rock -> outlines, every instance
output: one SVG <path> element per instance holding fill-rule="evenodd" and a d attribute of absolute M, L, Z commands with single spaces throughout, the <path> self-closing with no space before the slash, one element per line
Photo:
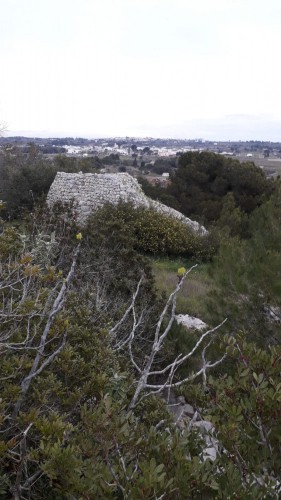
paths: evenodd
<path fill-rule="evenodd" d="M 200 421 L 194 422 L 192 427 L 198 429 L 202 436 L 206 445 L 203 450 L 203 455 L 202 457 L 204 461 L 208 459 L 214 461 L 217 457 L 219 449 L 219 442 L 214 436 L 214 432 L 215 430 L 213 425 L 210 421 L 201 420 Z"/>
<path fill-rule="evenodd" d="M 176 397 L 172 390 L 170 393 L 170 400 L 171 404 L 168 404 L 168 409 L 172 416 L 177 427 L 183 431 L 187 429 L 197 429 L 205 443 L 202 453 L 202 461 L 209 460 L 213 461 L 216 460 L 219 450 L 219 442 L 215 436 L 215 428 L 211 422 L 204 420 L 197 420 L 199 414 L 197 414 L 192 406 L 186 402 L 183 396 Z"/>
<path fill-rule="evenodd" d="M 212 447 L 205 448 L 203 454 L 203 460 L 209 459 L 213 461 L 216 460 L 218 451 L 217 447 L 211 446 Z"/>
<path fill-rule="evenodd" d="M 201 421 L 194 422 L 193 426 L 198 428 L 202 434 L 206 434 L 205 435 L 211 432 L 213 432 L 214 427 L 212 423 L 208 421 L 203 420 L 199 420 Z"/>
<path fill-rule="evenodd" d="M 264 306 L 266 316 L 269 321 L 274 322 L 280 323 L 281 321 L 281 311 L 280 307 L 276 306 Z"/>
<path fill-rule="evenodd" d="M 204 322 L 198 318 L 191 316 L 187 314 L 180 314 L 175 316 L 175 318 L 178 324 L 182 324 L 184 326 L 189 329 L 195 329 L 201 331 L 208 327 L 208 325 Z"/>
<path fill-rule="evenodd" d="M 189 404 L 186 404 L 182 407 L 183 411 L 183 415 L 186 416 L 187 416 L 192 418 L 195 412 L 194 408 Z"/>
<path fill-rule="evenodd" d="M 177 400 L 177 404 L 178 403 L 182 405 L 185 405 L 186 403 L 184 396 L 178 396 Z"/>

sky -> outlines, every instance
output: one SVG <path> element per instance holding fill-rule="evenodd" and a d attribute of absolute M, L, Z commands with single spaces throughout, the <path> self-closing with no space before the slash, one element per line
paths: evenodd
<path fill-rule="evenodd" d="M 0 0 L 0 122 L 7 124 L 6 135 L 104 137 L 114 136 L 147 137 L 201 138 L 209 140 L 262 140 L 281 141 L 281 66 L 280 62 L 281 40 L 281 0 L 26 0 Z"/>

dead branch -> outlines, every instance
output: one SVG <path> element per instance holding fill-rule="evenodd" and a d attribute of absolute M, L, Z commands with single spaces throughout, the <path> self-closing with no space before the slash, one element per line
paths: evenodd
<path fill-rule="evenodd" d="M 226 319 L 216 326 L 201 335 L 192 349 L 185 355 L 181 354 L 172 362 L 162 369 L 156 371 L 154 368 L 157 356 L 163 347 L 164 343 L 171 328 L 175 317 L 177 296 L 187 276 L 198 265 L 194 265 L 189 269 L 179 281 L 175 289 L 168 298 L 161 313 L 157 323 L 151 348 L 150 353 L 146 356 L 144 366 L 141 368 L 135 360 L 133 352 L 133 344 L 139 337 L 135 335 L 141 322 L 141 315 L 137 320 L 135 308 L 135 304 L 143 279 L 143 275 L 139 281 L 135 292 L 130 303 L 122 317 L 119 321 L 110 331 L 111 334 L 116 333 L 118 329 L 131 314 L 133 318 L 132 326 L 129 333 L 123 341 L 119 342 L 116 346 L 118 350 L 126 348 L 132 365 L 138 374 L 135 391 L 129 406 L 129 410 L 134 408 L 142 400 L 152 394 L 156 394 L 162 392 L 166 387 L 169 391 L 172 387 L 178 387 L 184 383 L 189 382 L 202 375 L 204 384 L 206 384 L 208 370 L 217 366 L 225 360 L 225 354 L 219 359 L 213 362 L 207 361 L 206 356 L 206 352 L 208 348 L 213 342 L 215 333 L 222 327 Z M 196 352 L 197 352 L 204 341 L 207 337 L 211 337 L 208 343 L 201 352 L 202 366 L 198 371 L 179 381 L 173 381 L 174 376 L 178 368 Z M 164 375 L 166 380 L 160 383 L 152 383 L 148 381 L 150 377 L 158 377 Z M 169 318 L 167 324 L 162 332 L 164 321 Z"/>

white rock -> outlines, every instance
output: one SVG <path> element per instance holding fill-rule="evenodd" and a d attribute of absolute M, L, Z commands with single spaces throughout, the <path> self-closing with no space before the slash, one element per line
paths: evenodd
<path fill-rule="evenodd" d="M 189 329 L 195 329 L 200 331 L 205 329 L 208 325 L 204 322 L 198 318 L 191 316 L 187 314 L 180 314 L 175 316 L 175 318 L 178 324 L 182 324 L 184 326 Z"/>
<path fill-rule="evenodd" d="M 193 424 L 194 427 L 198 427 L 202 434 L 207 434 L 213 431 L 214 427 L 212 423 L 208 421 L 202 420 L 200 421 L 198 421 Z"/>
<path fill-rule="evenodd" d="M 214 436 L 214 432 L 215 430 L 213 425 L 210 421 L 201 420 L 194 423 L 192 427 L 198 429 L 202 436 L 204 440 L 205 444 L 203 451 L 203 461 L 208 459 L 214 461 L 217 457 L 218 452 L 219 448 L 219 442 Z"/>

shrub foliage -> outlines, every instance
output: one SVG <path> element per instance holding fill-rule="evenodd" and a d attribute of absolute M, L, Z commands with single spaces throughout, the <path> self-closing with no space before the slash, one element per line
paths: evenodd
<path fill-rule="evenodd" d="M 197 234 L 183 222 L 165 214 L 157 213 L 154 209 L 137 208 L 130 204 L 121 203 L 117 206 L 107 205 L 91 218 L 91 224 L 102 226 L 99 221 L 109 220 L 112 225 L 116 224 L 122 226 L 122 230 L 131 238 L 133 239 L 135 248 L 143 252 L 155 255 L 163 255 L 174 256 L 181 255 L 187 257 L 192 257 L 201 260 L 207 259 L 212 255 L 215 250 L 215 243 L 210 235 L 204 236 Z"/>

